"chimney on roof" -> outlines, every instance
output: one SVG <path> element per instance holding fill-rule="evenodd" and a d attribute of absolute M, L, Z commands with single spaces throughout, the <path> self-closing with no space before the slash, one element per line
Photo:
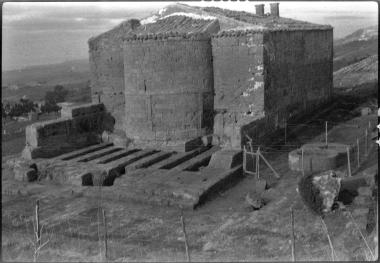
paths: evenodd
<path fill-rule="evenodd" d="M 264 4 L 258 4 L 260 5 L 255 5 L 256 11 L 256 15 L 260 16 L 264 16 Z"/>
<path fill-rule="evenodd" d="M 275 17 L 279 17 L 279 3 L 270 3 L 270 7 L 271 15 Z"/>

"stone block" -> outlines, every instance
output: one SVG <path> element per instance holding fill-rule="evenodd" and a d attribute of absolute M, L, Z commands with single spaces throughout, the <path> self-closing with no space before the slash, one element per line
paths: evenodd
<path fill-rule="evenodd" d="M 333 169 L 342 164 L 342 160 L 346 157 L 346 146 L 342 144 L 334 143 L 329 144 L 328 148 L 324 148 L 323 144 L 319 143 L 315 143 L 311 144 L 305 144 L 302 148 L 291 151 L 288 156 L 289 168 L 294 171 L 302 171 L 302 167 L 305 172 L 318 172 L 325 171 Z M 303 147 L 303 161 L 302 158 L 302 149 Z"/>
<path fill-rule="evenodd" d="M 254 189 L 256 193 L 260 193 L 260 194 L 264 193 L 265 189 L 266 191 L 267 184 L 266 180 L 262 179 L 258 179 L 260 180 L 256 180 L 255 183 Z"/>
<path fill-rule="evenodd" d="M 223 150 L 213 153 L 210 161 L 208 167 L 213 168 L 217 168 L 230 169 L 242 163 L 242 151 L 234 150 Z"/>
<path fill-rule="evenodd" d="M 370 187 L 359 187 L 358 190 L 358 194 L 362 196 L 367 196 L 371 197 L 372 195 L 372 191 Z"/>
<path fill-rule="evenodd" d="M 37 147 L 38 145 L 38 133 L 36 127 L 33 125 L 28 125 L 25 129 L 26 143 L 27 145 Z"/>
<path fill-rule="evenodd" d="M 353 217 L 364 216 L 362 217 L 367 217 L 367 216 L 369 212 L 369 208 L 355 208 L 352 213 Z"/>
<path fill-rule="evenodd" d="M 371 114 L 371 109 L 368 107 L 363 107 L 365 108 L 361 108 L 361 114 L 362 116 L 366 116 L 370 114 Z"/>
<path fill-rule="evenodd" d="M 34 181 L 38 179 L 38 173 L 35 169 L 27 167 L 15 167 L 14 172 L 14 176 L 15 180 L 22 181 L 30 182 Z"/>
<path fill-rule="evenodd" d="M 359 196 L 355 197 L 355 198 L 353 202 L 353 204 L 360 206 L 370 206 L 372 202 L 372 199 L 368 196 Z"/>
<path fill-rule="evenodd" d="M 127 138 L 124 132 L 120 131 L 117 131 L 114 133 L 109 134 L 109 139 L 112 143 L 113 141 L 114 146 L 123 148 L 127 148 L 132 141 L 131 139 Z"/>
<path fill-rule="evenodd" d="M 101 103 L 88 103 L 90 104 L 73 105 L 69 105 L 62 107 L 61 112 L 61 117 L 73 118 L 81 116 L 84 116 L 92 114 L 99 114 L 104 112 L 105 110 L 104 105 Z"/>

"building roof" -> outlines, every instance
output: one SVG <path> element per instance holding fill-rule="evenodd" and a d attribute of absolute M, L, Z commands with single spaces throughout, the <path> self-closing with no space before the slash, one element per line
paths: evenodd
<path fill-rule="evenodd" d="M 175 14 L 166 16 L 162 18 L 158 18 L 149 23 L 143 23 L 129 34 L 126 35 L 124 39 L 128 40 L 135 39 L 142 39 L 176 37 L 188 38 L 194 36 L 209 36 L 214 33 L 218 32 L 220 28 L 218 20 L 214 17 L 189 16 L 185 13 L 181 14 Z"/>
<path fill-rule="evenodd" d="M 200 9 L 202 10 L 210 14 L 210 15 L 217 14 L 253 25 L 258 26 L 264 30 L 282 30 L 287 29 L 285 30 L 316 29 L 328 29 L 333 28 L 328 25 L 324 25 L 316 24 L 304 21 L 297 20 L 289 18 L 274 16 L 268 13 L 263 16 L 259 16 L 255 14 L 243 11 L 237 11 L 219 8 L 217 7 L 204 7 Z"/>
<path fill-rule="evenodd" d="M 100 41 L 109 37 L 113 37 L 117 39 L 121 39 L 126 35 L 127 35 L 132 32 L 135 28 L 139 26 L 140 24 L 139 20 L 135 19 L 132 19 L 124 21 L 112 29 L 94 37 L 91 37 L 88 41 L 89 45 L 91 46 L 96 44 Z"/>
<path fill-rule="evenodd" d="M 186 38 L 197 35 L 208 35 L 215 34 L 216 36 L 233 35 L 235 31 L 238 35 L 244 32 L 278 31 L 287 30 L 291 31 L 296 30 L 331 30 L 332 26 L 311 23 L 269 14 L 262 16 L 243 11 L 236 11 L 214 7 L 199 7 L 176 3 L 162 9 L 156 14 L 139 21 L 134 19 L 126 21 L 111 30 L 89 40 L 90 45 L 109 36 L 113 36 L 119 39 L 131 40 L 140 39 L 159 39 L 173 36 L 178 37 L 178 36 Z"/>

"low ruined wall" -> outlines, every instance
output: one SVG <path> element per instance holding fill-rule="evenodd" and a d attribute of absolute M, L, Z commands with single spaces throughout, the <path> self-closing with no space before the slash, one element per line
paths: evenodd
<path fill-rule="evenodd" d="M 106 109 L 115 119 L 115 129 L 122 130 L 125 100 L 124 93 L 124 64 L 122 51 L 123 49 L 123 38 L 133 31 L 139 24 L 139 20 L 130 20 L 123 23 L 117 27 L 96 37 L 89 40 L 89 56 L 91 76 L 91 84 L 92 102 L 97 103 L 102 103 L 105 105 Z"/>
<path fill-rule="evenodd" d="M 209 37 L 202 37 L 186 38 L 179 36 L 157 39 L 138 39 L 126 41 L 124 51 L 125 97 L 126 105 L 124 119 L 126 136 L 132 139 L 136 143 L 167 144 L 184 142 L 212 131 L 213 97 L 213 77 L 211 43 Z"/>
<path fill-rule="evenodd" d="M 223 146 L 240 149 L 242 137 L 241 132 L 241 127 L 256 120 L 262 119 L 265 116 L 264 109 L 263 42 L 263 33 L 257 32 L 255 33 L 229 34 L 216 36 L 212 40 L 215 93 L 214 102 L 216 114 L 214 121 L 214 133 L 221 139 Z"/>
<path fill-rule="evenodd" d="M 103 120 L 105 112 L 104 105 L 102 104 L 87 104 L 83 105 L 63 107 L 60 119 L 34 123 L 26 127 L 26 146 L 23 152 L 23 157 L 28 159 L 52 157 L 61 154 L 99 142 L 99 136 L 103 130 Z"/>

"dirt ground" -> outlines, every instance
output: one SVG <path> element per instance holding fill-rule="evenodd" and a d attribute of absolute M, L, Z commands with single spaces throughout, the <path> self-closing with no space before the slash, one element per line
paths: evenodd
<path fill-rule="evenodd" d="M 185 242 L 180 217 L 182 212 L 177 208 L 156 206 L 138 203 L 127 200 L 104 200 L 100 193 L 97 199 L 83 196 L 83 188 L 57 185 L 46 182 L 30 183 L 23 183 L 13 180 L 13 175 L 4 162 L 11 157 L 3 158 L 2 173 L 2 258 L 6 261 L 32 261 L 34 252 L 33 243 L 33 220 L 35 200 L 40 199 L 40 219 L 43 226 L 42 242 L 49 241 L 40 251 L 38 261 L 102 261 L 100 255 L 104 250 L 104 230 L 103 219 L 99 212 L 101 207 L 105 211 L 107 231 L 107 258 L 111 261 L 186 261 Z M 301 173 L 290 171 L 288 167 L 288 151 L 283 149 L 263 154 L 280 174 L 281 179 L 275 179 L 272 173 L 265 165 L 261 163 L 260 176 L 268 181 L 267 204 L 259 210 L 252 210 L 245 201 L 246 194 L 254 188 L 256 181 L 253 176 L 247 176 L 228 190 L 218 193 L 210 200 L 195 210 L 187 210 L 183 212 L 191 261 L 292 261 L 290 241 L 291 237 L 290 210 L 292 206 L 294 216 L 295 244 L 295 256 L 297 261 L 331 261 L 331 250 L 327 236 L 322 226 L 321 218 L 304 205 L 296 190 Z M 355 261 L 368 259 L 368 250 L 346 213 L 337 209 L 324 217 L 335 252 L 335 260 L 350 260 Z M 368 118 L 377 119 L 375 115 L 359 117 L 351 115 L 345 118 L 338 118 L 329 133 L 329 139 L 336 142 L 351 143 L 361 134 L 368 123 Z M 288 144 L 311 141 L 311 136 L 320 141 L 321 134 L 316 134 L 315 129 L 306 127 L 289 138 Z M 377 164 L 377 147 L 374 142 L 366 160 L 362 162 L 362 169 Z M 373 235 L 364 234 L 372 250 L 377 251 L 372 241 Z M 358 128 L 344 126 L 342 122 L 358 123 Z M 337 116 L 336 112 L 328 117 Z"/>

